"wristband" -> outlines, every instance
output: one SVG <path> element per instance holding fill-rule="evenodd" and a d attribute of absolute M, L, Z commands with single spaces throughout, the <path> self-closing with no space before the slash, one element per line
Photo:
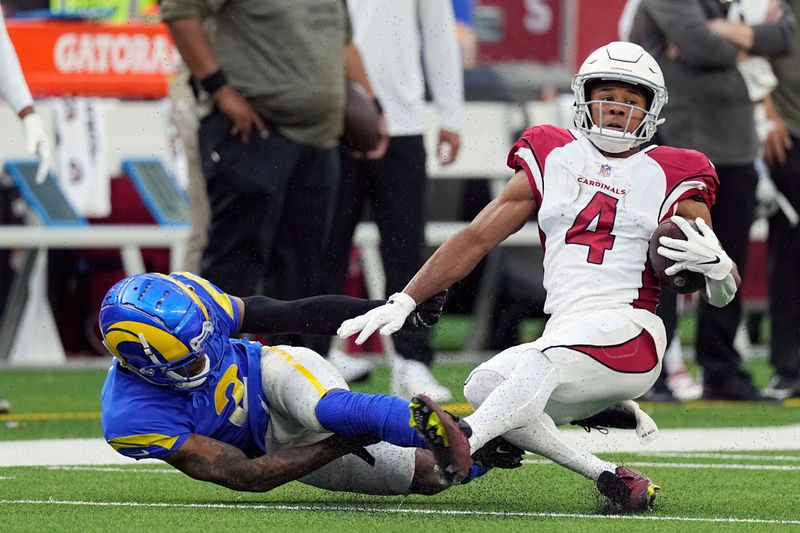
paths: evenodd
<path fill-rule="evenodd" d="M 218 70 L 200 80 L 200 84 L 209 95 L 213 95 L 218 90 L 228 83 L 228 79 L 222 70 L 218 68 Z"/>

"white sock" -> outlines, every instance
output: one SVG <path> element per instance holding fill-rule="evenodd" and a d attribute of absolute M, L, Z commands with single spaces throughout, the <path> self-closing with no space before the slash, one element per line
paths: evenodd
<path fill-rule="evenodd" d="M 602 472 L 606 471 L 615 472 L 617 465 L 605 461 L 567 441 L 565 441 L 551 418 L 543 412 L 534 422 L 522 428 L 516 429 L 506 433 L 503 437 L 513 444 L 528 451 L 541 455 L 575 472 L 579 473 L 592 480 L 597 480 Z"/>
<path fill-rule="evenodd" d="M 538 350 L 528 350 L 521 353 L 515 366 L 507 379 L 494 388 L 473 414 L 465 418 L 473 433 L 469 440 L 471 451 L 475 452 L 494 437 L 504 434 L 512 429 L 523 427 L 531 423 L 541 414 L 552 392 L 559 385 L 559 372 L 557 367 Z"/>

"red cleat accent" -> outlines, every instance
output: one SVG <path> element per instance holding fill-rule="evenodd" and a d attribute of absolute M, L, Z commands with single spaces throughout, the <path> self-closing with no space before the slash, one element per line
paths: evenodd
<path fill-rule="evenodd" d="M 427 396 L 421 394 L 413 397 L 410 404 L 411 416 L 410 425 L 415 428 L 426 441 L 437 463 L 451 483 L 457 484 L 468 478 L 473 461 L 470 454 L 470 448 L 468 438 L 462 431 L 456 421 Z"/>
<path fill-rule="evenodd" d="M 651 510 L 656 494 L 661 488 L 639 472 L 625 467 L 618 467 L 614 473 L 606 471 L 601 474 L 597 481 L 598 490 L 610 500 L 612 504 L 622 512 L 643 512 Z"/>

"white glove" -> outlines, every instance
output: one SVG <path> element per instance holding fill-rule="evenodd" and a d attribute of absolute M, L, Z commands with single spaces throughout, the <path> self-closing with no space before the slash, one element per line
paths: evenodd
<path fill-rule="evenodd" d="M 47 177 L 51 162 L 51 151 L 49 138 L 45 130 L 40 116 L 36 112 L 27 114 L 22 120 L 25 132 L 26 144 L 28 152 L 37 156 L 39 161 L 35 179 L 37 184 L 43 183 Z"/>
<path fill-rule="evenodd" d="M 686 240 L 678 239 L 662 236 L 658 242 L 662 245 L 656 250 L 659 254 L 676 262 L 672 266 L 666 269 L 665 273 L 670 276 L 682 270 L 687 270 L 700 273 L 709 278 L 717 280 L 724 280 L 730 273 L 733 265 L 732 261 L 722 248 L 715 234 L 702 218 L 698 217 L 695 221 L 698 229 L 696 230 L 682 217 L 674 215 L 671 219 L 681 229 L 687 238 Z"/>
<path fill-rule="evenodd" d="M 402 328 L 408 316 L 416 307 L 416 302 L 406 294 L 401 292 L 393 294 L 385 304 L 357 317 L 344 321 L 336 332 L 340 338 L 345 339 L 360 331 L 360 333 L 355 342 L 359 346 L 380 327 L 380 334 L 387 336 L 392 334 Z"/>

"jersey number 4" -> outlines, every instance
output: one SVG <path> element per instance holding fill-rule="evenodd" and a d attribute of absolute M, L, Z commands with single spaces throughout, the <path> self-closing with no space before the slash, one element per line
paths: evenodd
<path fill-rule="evenodd" d="M 598 191 L 592 198 L 586 207 L 580 211 L 571 227 L 566 233 L 566 243 L 582 245 L 589 247 L 587 262 L 595 264 L 603 264 L 605 251 L 613 249 L 615 238 L 611 233 L 614 226 L 618 199 Z M 597 222 L 593 229 L 589 229 L 596 218 Z"/>

